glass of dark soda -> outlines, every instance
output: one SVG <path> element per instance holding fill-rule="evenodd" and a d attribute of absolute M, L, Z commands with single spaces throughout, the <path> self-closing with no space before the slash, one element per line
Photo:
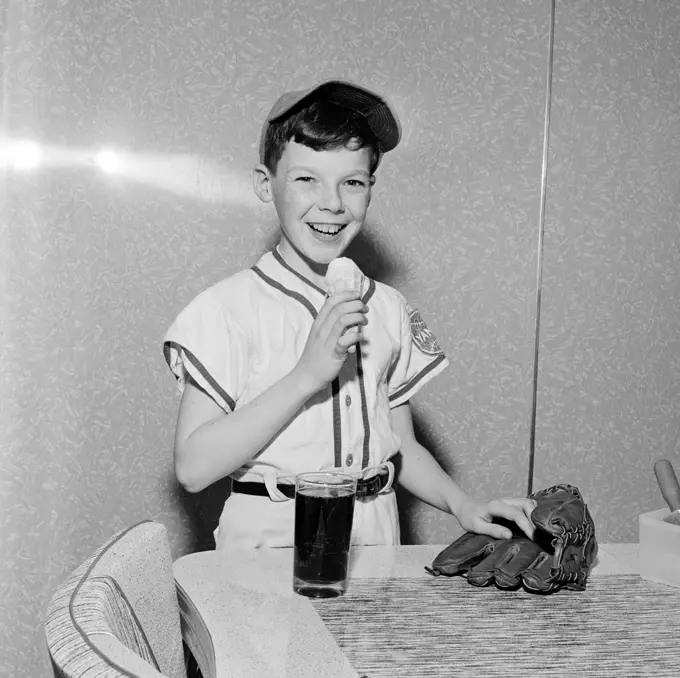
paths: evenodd
<path fill-rule="evenodd" d="M 357 484 L 357 479 L 342 473 L 329 471 L 298 474 L 296 481 L 294 547 L 294 591 L 301 595 L 317 598 L 335 597 L 344 594 L 346 588 L 350 546 Z"/>

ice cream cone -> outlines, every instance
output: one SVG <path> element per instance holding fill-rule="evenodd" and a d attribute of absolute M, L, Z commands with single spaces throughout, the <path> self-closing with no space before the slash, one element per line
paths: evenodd
<path fill-rule="evenodd" d="M 352 290 L 361 293 L 364 280 L 364 275 L 354 262 L 348 258 L 343 257 L 332 260 L 328 267 L 325 279 L 327 290 L 329 296 L 343 291 Z"/>
<path fill-rule="evenodd" d="M 341 292 L 352 290 L 361 294 L 365 278 L 362 272 L 354 262 L 348 258 L 343 257 L 332 260 L 329 264 L 325 278 L 328 297 Z M 351 353 L 354 353 L 356 349 L 354 345 L 347 350 Z M 352 331 L 358 329 L 355 327 L 351 327 L 344 331 Z"/>

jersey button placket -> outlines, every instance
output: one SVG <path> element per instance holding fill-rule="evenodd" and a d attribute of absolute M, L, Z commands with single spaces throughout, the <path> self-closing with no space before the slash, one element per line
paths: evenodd
<path fill-rule="evenodd" d="M 355 423 L 353 418 L 355 413 L 348 413 L 346 419 L 348 426 L 348 433 L 353 430 Z M 354 461 L 353 453 L 348 453 L 345 459 L 345 466 L 349 468 L 353 465 Z M 351 395 L 347 393 L 344 398 L 344 403 L 347 410 L 352 404 L 352 399 Z"/>

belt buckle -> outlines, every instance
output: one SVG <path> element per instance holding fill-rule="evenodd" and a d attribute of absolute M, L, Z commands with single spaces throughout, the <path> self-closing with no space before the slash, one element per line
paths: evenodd
<path fill-rule="evenodd" d="M 361 480 L 357 488 L 357 498 L 363 498 L 375 495 L 379 491 L 382 478 L 385 473 L 379 473 L 370 478 Z"/>

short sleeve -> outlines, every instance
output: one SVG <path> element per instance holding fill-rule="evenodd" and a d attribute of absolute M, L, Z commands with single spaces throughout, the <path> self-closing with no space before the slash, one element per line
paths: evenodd
<path fill-rule="evenodd" d="M 388 391 L 390 407 L 395 407 L 406 402 L 427 382 L 446 368 L 449 364 L 433 333 L 428 328 L 419 311 L 411 307 L 400 294 L 401 306 L 401 334 L 400 349 L 388 375 Z"/>
<path fill-rule="evenodd" d="M 249 360 L 248 340 L 246 334 L 214 290 L 208 290 L 197 297 L 180 313 L 165 335 L 163 346 L 165 359 L 176 378 L 179 390 L 183 392 L 188 375 L 227 412 L 233 411 L 246 383 Z"/>

